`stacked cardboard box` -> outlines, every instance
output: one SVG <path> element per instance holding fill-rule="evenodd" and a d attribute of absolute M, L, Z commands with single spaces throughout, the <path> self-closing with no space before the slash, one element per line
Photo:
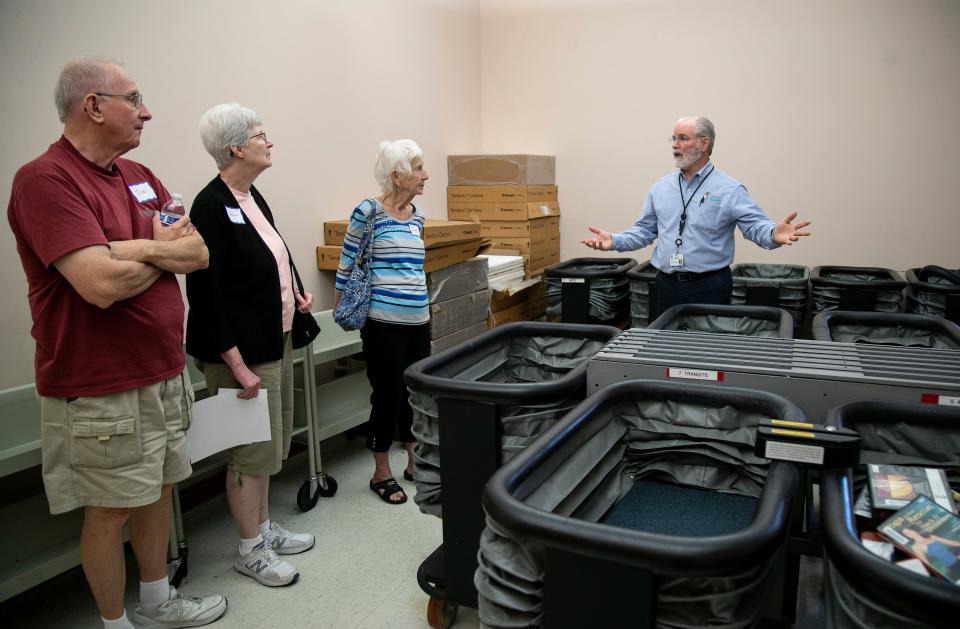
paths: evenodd
<path fill-rule="evenodd" d="M 423 237 L 425 249 L 424 272 L 429 272 L 451 266 L 475 256 L 482 242 L 479 226 L 475 223 L 462 221 L 447 221 L 427 219 L 424 224 Z M 348 225 L 348 220 L 326 221 L 324 227 L 325 244 L 317 247 L 317 262 L 319 270 L 337 270 L 342 245 Z"/>
<path fill-rule="evenodd" d="M 508 323 L 538 319 L 544 315 L 546 307 L 546 299 L 542 278 L 538 277 L 523 282 L 509 288 L 493 290 L 490 305 L 489 327 L 491 328 Z"/>
<path fill-rule="evenodd" d="M 488 287 L 487 262 L 481 258 L 474 258 L 445 268 L 427 273 L 426 280 L 430 305 L 431 329 L 431 354 L 456 345 L 487 330 L 487 319 L 490 303 L 491 291 Z"/>
<path fill-rule="evenodd" d="M 558 190 L 555 184 L 555 158 L 551 156 L 521 155 L 448 155 L 448 219 L 479 222 L 481 236 L 489 241 L 495 251 L 504 253 L 515 252 L 524 258 L 527 278 L 539 276 L 546 267 L 560 260 L 560 243 Z"/>

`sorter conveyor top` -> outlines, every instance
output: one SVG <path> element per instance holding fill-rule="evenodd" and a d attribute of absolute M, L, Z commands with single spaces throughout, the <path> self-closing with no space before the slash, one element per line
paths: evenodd
<path fill-rule="evenodd" d="M 798 339 L 779 339 L 684 331 L 633 328 L 626 331 L 606 345 L 591 361 L 621 363 L 628 372 L 628 364 L 656 365 L 799 378 L 835 380 L 902 386 L 920 386 L 960 390 L 960 351 L 954 350 L 828 342 Z"/>

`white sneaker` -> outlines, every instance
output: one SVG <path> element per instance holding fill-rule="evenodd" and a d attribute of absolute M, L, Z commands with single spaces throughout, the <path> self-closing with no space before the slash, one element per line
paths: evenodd
<path fill-rule="evenodd" d="M 271 521 L 268 533 L 264 536 L 267 542 L 274 551 L 279 555 L 289 555 L 301 553 L 311 549 L 315 543 L 315 536 L 307 533 L 294 533 L 286 529 L 275 522 Z"/>
<path fill-rule="evenodd" d="M 227 607 L 227 600 L 221 595 L 216 595 L 199 598 L 184 595 L 178 592 L 175 587 L 170 586 L 170 598 L 159 606 L 155 611 L 148 612 L 138 605 L 133 614 L 133 621 L 136 627 L 143 629 L 192 627 L 205 625 L 213 622 L 223 615 Z"/>
<path fill-rule="evenodd" d="M 279 558 L 274 550 L 264 541 L 257 545 L 251 553 L 245 555 L 238 552 L 237 558 L 235 562 L 235 569 L 240 573 L 254 578 L 262 584 L 272 587 L 285 586 L 293 583 L 298 579 L 299 574 L 295 567 Z"/>

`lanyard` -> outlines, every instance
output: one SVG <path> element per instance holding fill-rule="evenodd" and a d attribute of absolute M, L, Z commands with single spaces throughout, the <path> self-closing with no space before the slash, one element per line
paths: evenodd
<path fill-rule="evenodd" d="M 683 188 L 682 173 L 678 173 L 678 180 L 682 206 L 682 210 L 679 225 L 678 236 L 675 241 L 675 244 L 678 252 L 682 244 L 682 234 L 685 226 L 686 218 L 686 210 L 691 201 L 695 198 L 696 193 L 707 179 L 714 171 L 716 167 L 712 167 L 710 171 L 702 178 L 689 199 L 684 200 L 683 193 Z"/>

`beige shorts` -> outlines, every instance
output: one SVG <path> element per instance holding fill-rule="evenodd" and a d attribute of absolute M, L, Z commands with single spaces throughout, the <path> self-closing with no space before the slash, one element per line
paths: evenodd
<path fill-rule="evenodd" d="M 185 369 L 180 375 L 148 386 L 103 396 L 69 398 L 39 397 L 41 413 L 42 473 L 51 513 L 58 514 L 83 506 L 133 508 L 151 504 L 160 498 L 162 486 L 186 479 L 192 473 L 185 432 L 190 424 L 193 390 Z"/>
<path fill-rule="evenodd" d="M 278 473 L 289 452 L 293 427 L 293 388 L 292 349 L 290 334 L 286 333 L 284 337 L 284 352 L 281 360 L 246 366 L 261 379 L 260 395 L 267 394 L 271 431 L 271 440 L 238 446 L 228 450 L 228 469 L 233 472 L 253 476 L 269 476 Z M 240 388 L 229 366 L 217 363 L 203 363 L 197 360 L 197 365 L 204 374 L 208 390 L 212 396 L 221 388 Z"/>

